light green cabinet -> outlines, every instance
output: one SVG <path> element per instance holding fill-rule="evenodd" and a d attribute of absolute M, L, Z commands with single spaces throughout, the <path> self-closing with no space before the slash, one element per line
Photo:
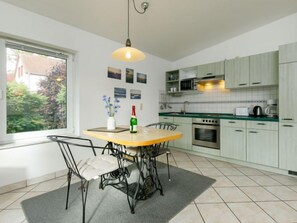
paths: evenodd
<path fill-rule="evenodd" d="M 251 87 L 254 86 L 262 86 L 277 85 L 278 83 L 278 51 L 274 51 L 274 52 L 263 53 L 261 54 L 250 56 L 250 69 L 249 84 Z"/>
<path fill-rule="evenodd" d="M 218 61 L 220 62 L 216 62 L 207 64 L 199 65 L 197 68 L 197 77 L 200 78 L 210 76 L 219 75 L 223 75 L 224 73 L 224 61 Z"/>
<path fill-rule="evenodd" d="M 275 167 L 278 167 L 278 122 L 264 122 L 248 121 L 247 124 L 247 161 L 254 163 Z"/>
<path fill-rule="evenodd" d="M 159 116 L 159 121 L 162 122 L 168 122 L 173 123 L 174 122 L 173 117 L 167 116 Z"/>
<path fill-rule="evenodd" d="M 286 63 L 297 62 L 297 43 L 291 43 L 289 44 L 283 45 L 279 47 L 279 63 Z"/>
<path fill-rule="evenodd" d="M 228 158 L 230 158 L 245 161 L 246 159 L 246 121 L 236 120 L 221 120 L 220 133 L 221 152 L 221 156 Z"/>
<path fill-rule="evenodd" d="M 176 131 L 178 131 L 182 132 L 183 136 L 181 139 L 178 139 L 174 141 L 174 145 L 172 146 L 179 148 L 187 150 L 192 150 L 192 119 L 188 118 L 176 117 L 174 117 L 174 124 L 176 124 L 178 125 Z"/>
<path fill-rule="evenodd" d="M 279 118 L 281 122 L 285 121 L 286 122 L 297 122 L 297 102 L 296 98 L 297 80 L 297 61 L 296 63 L 280 64 L 279 67 L 280 71 L 279 80 Z"/>
<path fill-rule="evenodd" d="M 297 136 L 297 123 L 280 123 L 279 126 L 279 168 L 288 170 L 297 171 Z"/>
<path fill-rule="evenodd" d="M 225 62 L 225 88 L 231 89 L 234 88 L 238 88 L 245 87 L 249 86 L 249 57 L 241 57 L 243 58 L 236 57 L 238 58 L 227 60 Z"/>
<path fill-rule="evenodd" d="M 167 71 L 165 77 L 166 86 L 165 87 L 166 92 L 170 94 L 175 94 L 180 92 L 180 79 L 179 70 L 174 70 L 172 71 Z"/>

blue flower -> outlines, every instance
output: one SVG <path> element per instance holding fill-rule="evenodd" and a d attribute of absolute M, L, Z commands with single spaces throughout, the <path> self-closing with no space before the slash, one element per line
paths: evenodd
<path fill-rule="evenodd" d="M 117 113 L 118 109 L 119 107 L 120 109 L 120 105 L 118 103 L 120 102 L 118 98 L 115 98 L 114 100 L 114 104 L 111 103 L 111 98 L 106 96 L 107 95 L 103 95 L 103 99 L 102 99 L 105 104 L 106 104 L 105 107 L 107 111 L 107 115 L 110 117 L 112 117 Z"/>

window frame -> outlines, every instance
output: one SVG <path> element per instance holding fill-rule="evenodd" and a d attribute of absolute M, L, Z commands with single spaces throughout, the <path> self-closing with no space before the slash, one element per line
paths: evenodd
<path fill-rule="evenodd" d="M 11 143 L 15 143 L 19 140 L 24 140 L 40 138 L 43 140 L 47 135 L 54 134 L 62 134 L 66 135 L 75 133 L 74 116 L 74 81 L 75 81 L 73 69 L 74 65 L 74 56 L 72 53 L 37 45 L 32 44 L 24 43 L 20 41 L 11 40 L 0 38 L 0 145 Z M 67 96 L 67 128 L 63 129 L 57 129 L 36 131 L 15 133 L 7 133 L 7 109 L 6 86 L 7 82 L 6 77 L 6 67 L 7 61 L 6 48 L 13 48 L 12 45 L 20 47 L 19 50 L 29 51 L 29 50 L 39 54 L 57 57 L 61 58 L 66 60 L 67 84 L 66 92 Z"/>

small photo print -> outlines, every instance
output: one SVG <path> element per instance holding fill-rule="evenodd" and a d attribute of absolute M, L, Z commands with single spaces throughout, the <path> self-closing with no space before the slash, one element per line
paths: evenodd
<path fill-rule="evenodd" d="M 121 80 L 121 69 L 114 68 L 110 67 L 108 67 L 108 78 L 112 78 Z"/>
<path fill-rule="evenodd" d="M 114 90 L 114 98 L 126 98 L 126 89 L 124 88 L 119 88 L 115 87 Z"/>
<path fill-rule="evenodd" d="M 126 83 L 133 83 L 134 75 L 134 70 L 129 68 L 126 68 Z"/>
<path fill-rule="evenodd" d="M 135 90 L 131 89 L 130 92 L 130 99 L 141 99 L 141 90 Z"/>
<path fill-rule="evenodd" d="M 147 75 L 146 74 L 138 73 L 137 74 L 137 82 L 141 83 L 145 83 L 146 85 L 147 81 Z"/>

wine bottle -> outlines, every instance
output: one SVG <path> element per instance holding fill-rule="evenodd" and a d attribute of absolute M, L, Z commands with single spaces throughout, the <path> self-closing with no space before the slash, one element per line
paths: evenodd
<path fill-rule="evenodd" d="M 132 113 L 130 121 L 130 133 L 137 133 L 137 120 L 135 110 L 135 105 L 133 105 L 132 108 Z"/>

